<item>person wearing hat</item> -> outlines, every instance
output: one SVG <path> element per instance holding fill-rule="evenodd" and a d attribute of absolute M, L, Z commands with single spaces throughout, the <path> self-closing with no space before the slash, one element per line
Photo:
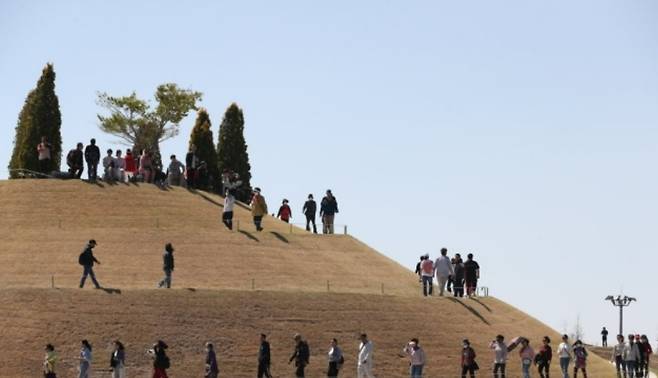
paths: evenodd
<path fill-rule="evenodd" d="M 214 349 L 214 345 L 210 342 L 205 343 L 206 350 L 205 373 L 204 378 L 217 378 L 219 374 L 219 370 L 216 358 L 216 354 Z"/>
<path fill-rule="evenodd" d="M 310 231 L 310 225 L 312 222 L 313 228 L 313 232 L 317 235 L 317 229 L 315 220 L 317 208 L 317 205 L 314 199 L 312 194 L 309 194 L 306 202 L 304 203 L 303 212 L 306 217 L 306 231 Z"/>
<path fill-rule="evenodd" d="M 174 258 L 173 254 L 174 250 L 173 246 L 170 242 L 165 245 L 165 251 L 163 255 L 163 270 L 166 276 L 159 282 L 158 287 L 160 288 L 164 287 L 169 288 L 171 287 L 172 275 L 174 268 Z"/>
<path fill-rule="evenodd" d="M 326 196 L 322 199 L 320 207 L 320 215 L 322 219 L 323 225 L 323 234 L 334 234 L 334 222 L 335 214 L 339 212 L 336 198 L 333 195 L 331 190 L 326 190 Z"/>
<path fill-rule="evenodd" d="M 475 371 L 480 369 L 475 360 L 476 354 L 470 343 L 468 339 L 464 339 L 463 344 L 461 362 L 462 369 L 461 376 L 462 378 L 466 378 L 466 374 L 469 373 L 470 377 L 473 378 L 475 377 Z"/>
<path fill-rule="evenodd" d="M 294 361 L 296 366 L 295 377 L 305 377 L 305 367 L 309 364 L 310 356 L 310 352 L 308 344 L 305 340 L 303 340 L 301 334 L 295 334 L 293 338 L 296 344 L 294 352 L 289 360 L 289 364 Z"/>
<path fill-rule="evenodd" d="M 100 289 L 101 287 L 96 278 L 94 273 L 93 268 L 94 263 L 101 264 L 93 255 L 93 248 L 97 245 L 96 241 L 92 239 L 88 243 L 83 251 L 79 257 L 79 264 L 83 266 L 83 274 L 80 281 L 79 288 L 83 288 L 86 280 L 87 276 L 90 276 L 93 283 L 96 289 Z"/>
<path fill-rule="evenodd" d="M 366 334 L 362 333 L 359 338 L 361 342 L 360 342 L 358 354 L 357 359 L 357 374 L 358 378 L 374 378 L 373 369 L 373 346 L 372 342 L 368 339 Z"/>
<path fill-rule="evenodd" d="M 425 354 L 423 349 L 419 346 L 419 342 L 417 338 L 412 338 L 403 349 L 403 353 L 409 358 L 410 372 L 410 378 L 422 378 L 423 374 L 423 368 L 425 364 L 426 360 Z"/>
<path fill-rule="evenodd" d="M 290 202 L 286 199 L 283 199 L 282 204 L 278 211 L 277 216 L 279 218 L 283 221 L 287 223 L 289 223 L 290 219 L 292 218 L 292 214 L 291 209 L 288 204 Z"/>
<path fill-rule="evenodd" d="M 263 217 L 267 214 L 268 210 L 267 205 L 265 199 L 261 194 L 261 188 L 256 187 L 253 192 L 252 198 L 250 203 L 253 220 L 255 226 L 257 231 L 263 231 L 262 224 Z"/>

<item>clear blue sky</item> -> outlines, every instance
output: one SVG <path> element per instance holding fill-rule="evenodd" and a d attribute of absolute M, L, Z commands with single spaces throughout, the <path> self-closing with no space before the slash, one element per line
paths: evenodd
<path fill-rule="evenodd" d="M 216 130 L 226 107 L 234 100 L 244 109 L 254 185 L 262 187 L 272 206 L 285 196 L 297 211 L 307 193 L 333 188 L 342 210 L 336 222 L 348 224 L 352 233 L 409 268 L 423 252 L 435 256 L 443 245 L 453 252 L 474 252 L 482 267 L 483 282 L 494 294 L 561 330 L 572 328 L 579 313 L 589 341 L 597 340 L 602 324 L 616 332 L 617 312 L 602 298 L 621 291 L 640 298 L 627 313 L 627 329 L 658 336 L 658 297 L 653 280 L 657 268 L 658 190 L 658 3 L 651 1 L 511 1 L 299 2 L 139 1 L 14 1 L 0 2 L 0 151 L 0 167 L 8 166 L 17 114 L 47 61 L 55 64 L 65 150 L 96 136 L 102 147 L 115 146 L 114 139 L 97 129 L 95 92 L 124 95 L 136 90 L 141 97 L 150 97 L 158 83 L 173 82 L 202 92 Z M 164 144 L 162 152 L 184 154 L 193 117 L 184 120 L 179 137 Z"/>

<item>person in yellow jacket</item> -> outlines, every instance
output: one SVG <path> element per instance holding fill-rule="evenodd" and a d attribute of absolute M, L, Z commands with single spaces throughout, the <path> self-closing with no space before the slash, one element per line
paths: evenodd
<path fill-rule="evenodd" d="M 51 344 L 47 344 L 45 348 L 46 354 L 44 360 L 44 377 L 49 378 L 56 378 L 55 369 L 55 365 L 57 361 L 57 356 L 54 350 L 54 346 Z"/>
<path fill-rule="evenodd" d="M 267 205 L 265 199 L 261 194 L 261 189 L 257 187 L 253 190 L 253 194 L 250 205 L 254 223 L 257 231 L 262 231 L 262 221 L 263 217 L 268 213 Z"/>

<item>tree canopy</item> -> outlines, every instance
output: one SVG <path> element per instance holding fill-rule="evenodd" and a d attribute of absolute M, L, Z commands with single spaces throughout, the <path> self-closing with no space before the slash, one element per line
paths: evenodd
<path fill-rule="evenodd" d="M 155 163 L 162 167 L 158 143 L 178 135 L 180 122 L 188 115 L 191 110 L 197 110 L 197 102 L 202 101 L 202 93 L 187 89 L 182 89 L 173 83 L 166 83 L 157 87 L 154 97 L 157 104 L 154 108 L 148 102 L 137 97 L 135 92 L 128 96 L 116 97 L 103 93 L 98 93 L 98 104 L 110 113 L 106 116 L 98 114 L 99 126 L 102 131 L 116 136 L 129 145 L 138 153 L 143 149 L 150 150 L 153 154 Z"/>

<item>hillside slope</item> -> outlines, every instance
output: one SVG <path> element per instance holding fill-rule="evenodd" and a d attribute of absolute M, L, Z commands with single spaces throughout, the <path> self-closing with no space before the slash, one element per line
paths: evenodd
<path fill-rule="evenodd" d="M 254 233 L 248 209 L 238 208 L 235 215 L 242 232 L 227 231 L 219 221 L 222 197 L 180 189 L 160 190 L 150 185 L 93 185 L 77 181 L 21 180 L 0 183 L 0 241 L 0 339 L 5 347 L 0 356 L 0 377 L 25 377 L 38 375 L 44 343 L 54 342 L 62 358 L 59 376 L 74 376 L 79 339 L 88 338 L 95 347 L 97 377 L 106 377 L 110 340 L 120 338 L 128 346 L 129 376 L 146 377 L 150 366 L 144 352 L 153 340 L 162 338 L 171 344 L 172 378 L 201 376 L 204 341 L 213 340 L 218 346 L 218 354 L 224 377 L 254 377 L 258 333 L 270 333 L 273 350 L 273 371 L 276 377 L 291 377 L 293 369 L 285 363 L 293 347 L 291 337 L 297 331 L 308 337 L 313 354 L 309 377 L 321 377 L 326 366 L 324 355 L 330 338 L 338 337 L 348 357 L 343 377 L 353 376 L 358 332 L 367 331 L 376 345 L 375 369 L 378 377 L 406 377 L 407 363 L 396 355 L 410 337 L 419 337 L 429 357 L 427 377 L 457 377 L 461 339 L 472 339 L 484 374 L 492 358 L 485 345 L 499 332 L 510 338 L 521 335 L 528 336 L 536 347 L 542 336 L 549 335 L 557 341 L 558 335 L 539 321 L 493 298 L 455 300 L 448 298 L 421 298 L 416 277 L 411 272 L 348 235 L 313 235 L 268 217 L 264 232 Z M 100 243 L 94 252 L 103 264 L 96 268 L 97 277 L 108 290 L 76 289 L 81 271 L 76 259 L 86 240 L 94 237 Z M 172 290 L 154 289 L 161 276 L 161 253 L 165 242 L 172 242 L 176 248 L 176 267 Z M 589 369 L 591 377 L 614 377 L 614 371 L 602 359 L 592 356 Z M 515 351 L 510 360 L 508 377 L 518 377 L 520 362 Z"/>

